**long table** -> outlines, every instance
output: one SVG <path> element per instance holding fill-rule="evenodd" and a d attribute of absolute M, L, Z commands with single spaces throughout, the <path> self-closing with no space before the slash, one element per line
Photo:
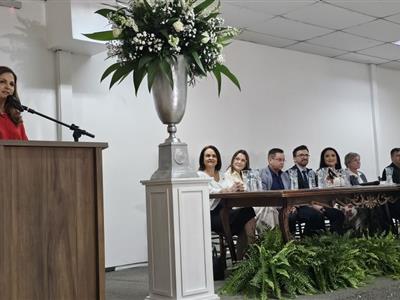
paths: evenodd
<path fill-rule="evenodd" d="M 225 235 L 232 259 L 236 262 L 236 255 L 229 223 L 229 211 L 234 207 L 277 207 L 279 211 L 279 225 L 285 242 L 289 241 L 291 237 L 288 220 L 290 209 L 294 206 L 305 205 L 310 204 L 314 201 L 332 206 L 334 202 L 339 201 L 343 203 L 351 203 L 357 207 L 371 208 L 391 202 L 395 202 L 397 198 L 400 198 L 400 184 L 392 185 L 360 186 L 327 188 L 321 189 L 281 190 L 248 192 L 220 193 L 210 194 L 210 198 L 221 199 L 222 208 L 220 213 Z"/>

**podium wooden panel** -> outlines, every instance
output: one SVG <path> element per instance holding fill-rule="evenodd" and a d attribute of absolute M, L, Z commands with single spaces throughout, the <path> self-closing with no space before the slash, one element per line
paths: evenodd
<path fill-rule="evenodd" d="M 0 299 L 15 300 L 80 300 L 105 299 L 104 287 L 105 283 L 104 272 L 105 268 L 104 253 L 103 204 L 102 181 L 102 150 L 108 146 L 103 143 L 41 142 L 0 141 Z"/>

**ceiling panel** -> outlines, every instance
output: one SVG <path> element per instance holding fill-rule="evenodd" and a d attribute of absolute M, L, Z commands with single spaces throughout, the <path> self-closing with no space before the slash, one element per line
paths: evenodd
<path fill-rule="evenodd" d="M 360 53 L 368 55 L 374 56 L 391 60 L 400 60 L 400 46 L 399 46 L 392 44 L 386 44 L 374 47 L 360 51 L 358 52 Z"/>
<path fill-rule="evenodd" d="M 388 60 L 370 56 L 365 55 L 356 53 L 346 53 L 348 54 L 341 55 L 335 58 L 343 60 L 351 61 L 368 64 L 379 64 L 388 62 Z"/>
<path fill-rule="evenodd" d="M 400 62 L 398 61 L 394 61 L 380 65 L 379 66 L 386 68 L 397 70 L 400 70 Z"/>
<path fill-rule="evenodd" d="M 288 47 L 285 47 L 288 49 L 315 54 L 330 57 L 334 57 L 348 52 L 344 51 L 315 45 L 307 43 L 308 42 L 301 42 L 295 44 Z"/>
<path fill-rule="evenodd" d="M 341 29 L 372 21 L 374 18 L 367 16 L 363 14 L 356 13 L 343 8 L 341 8 L 324 3 L 321 2 L 314 5 L 305 7 L 290 13 L 283 15 L 287 18 L 296 20 L 308 23 L 314 25 L 316 25 L 333 29 Z"/>
<path fill-rule="evenodd" d="M 313 0 L 253 0 L 231 1 L 222 1 L 228 3 L 236 5 L 250 9 L 258 12 L 262 12 L 273 15 L 280 15 L 296 10 L 305 6 L 308 6 L 318 2 L 319 1 Z"/>
<path fill-rule="evenodd" d="M 225 20 L 225 25 L 236 26 L 234 27 L 244 28 L 260 23 L 272 18 L 273 16 L 240 7 L 226 3 L 223 3 L 221 7 L 222 18 Z"/>
<path fill-rule="evenodd" d="M 370 16 L 376 17 L 380 17 L 380 18 L 396 14 L 396 13 L 400 13 L 400 1 L 396 0 L 377 0 L 373 1 L 367 0 L 324 0 L 327 2 L 341 7 L 350 9 L 354 11 L 366 14 Z"/>
<path fill-rule="evenodd" d="M 296 41 L 288 39 L 280 38 L 268 35 L 250 31 L 245 29 L 239 37 L 240 40 L 252 42 L 267 45 L 274 47 L 285 47 L 293 44 L 297 42 Z"/>
<path fill-rule="evenodd" d="M 384 19 L 397 23 L 398 24 L 400 24 L 400 14 L 398 14 L 391 16 Z"/>
<path fill-rule="evenodd" d="M 286 38 L 295 40 L 300 41 L 306 40 L 314 37 L 319 36 L 332 32 L 332 30 L 326 29 L 319 27 L 302 23 L 300 22 L 290 20 L 280 17 L 276 17 L 268 21 L 260 24 L 250 27 L 251 30 L 262 33 L 269 34 L 274 36 Z"/>
<path fill-rule="evenodd" d="M 337 49 L 351 51 L 355 51 L 371 47 L 382 44 L 382 42 L 372 40 L 356 36 L 342 32 L 338 31 L 318 38 L 310 39 L 308 42 L 310 43 L 327 47 L 331 47 Z"/>
<path fill-rule="evenodd" d="M 344 30 L 346 32 L 358 35 L 364 37 L 386 42 L 391 42 L 400 40 L 400 25 L 395 23 L 383 20 L 377 20 L 372 22 L 371 22 L 357 26 Z"/>
<path fill-rule="evenodd" d="M 389 66 L 388 60 L 397 61 L 392 65 L 397 66 L 400 61 L 399 48 L 389 42 L 400 41 L 400 0 L 258 0 L 222 0 L 222 16 L 225 20 L 225 24 L 245 29 L 238 39 L 255 43 L 334 58 L 365 63 L 373 63 L 382 66 Z"/>

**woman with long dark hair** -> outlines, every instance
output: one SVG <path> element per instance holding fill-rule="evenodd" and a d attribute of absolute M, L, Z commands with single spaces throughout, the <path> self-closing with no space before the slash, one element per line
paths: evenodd
<path fill-rule="evenodd" d="M 333 184 L 335 178 L 339 178 L 342 167 L 339 154 L 333 147 L 328 147 L 322 150 L 320 158 L 320 169 L 324 168 L 328 168 L 328 174 L 326 180 Z M 321 206 L 318 204 L 314 204 L 313 207 L 321 212 L 325 217 L 329 219 L 330 225 L 330 230 L 337 233 L 342 234 L 343 232 L 343 225 L 345 218 L 344 214 L 341 210 L 327 206 Z"/>
<path fill-rule="evenodd" d="M 17 83 L 17 77 L 15 73 L 9 68 L 5 66 L 0 66 L 0 140 L 28 140 L 22 120 L 20 112 L 14 107 L 10 101 L 9 96 L 13 96 L 18 102 Z"/>
<path fill-rule="evenodd" d="M 250 170 L 250 161 L 249 156 L 246 150 L 240 149 L 234 153 L 231 159 L 230 165 L 229 166 L 224 174 L 226 179 L 229 180 L 234 183 L 235 182 L 240 182 L 244 184 L 243 180 L 242 171 L 249 170 Z"/>

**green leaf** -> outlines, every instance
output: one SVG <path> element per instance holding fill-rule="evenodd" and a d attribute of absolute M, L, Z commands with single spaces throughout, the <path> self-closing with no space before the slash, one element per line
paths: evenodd
<path fill-rule="evenodd" d="M 107 41 L 118 39 L 113 36 L 113 34 L 112 30 L 108 30 L 110 31 L 105 31 L 92 33 L 88 34 L 82 34 L 85 36 L 89 38 L 94 40 Z"/>
<path fill-rule="evenodd" d="M 209 19 L 217 17 L 217 16 L 221 14 L 218 12 L 214 12 L 216 13 L 210 13 L 206 18 L 205 16 L 204 21 L 208 21 Z"/>
<path fill-rule="evenodd" d="M 170 84 L 172 90 L 173 88 L 173 80 L 171 66 L 166 60 L 162 60 L 160 63 L 161 70 L 162 72 L 167 78 Z"/>
<path fill-rule="evenodd" d="M 193 58 L 194 58 L 195 62 L 200 69 L 203 73 L 205 75 L 206 75 L 206 71 L 205 70 L 198 54 L 196 51 L 192 51 L 191 53 Z"/>
<path fill-rule="evenodd" d="M 113 72 L 121 66 L 121 64 L 120 63 L 116 63 L 112 65 L 107 68 L 104 72 L 102 76 L 100 81 L 102 81 L 107 77 Z"/>
<path fill-rule="evenodd" d="M 149 62 L 150 62 L 154 59 L 156 58 L 154 57 L 148 56 L 144 56 L 140 58 L 137 68 L 139 69 L 143 69 L 142 68 L 147 66 Z"/>
<path fill-rule="evenodd" d="M 214 0 L 206 0 L 196 6 L 194 9 L 194 13 L 197 15 L 207 8 L 208 7 L 216 1 Z"/>
<path fill-rule="evenodd" d="M 217 66 L 216 66 L 220 71 L 223 74 L 233 82 L 238 88 L 241 91 L 240 83 L 239 82 L 235 75 L 232 73 L 230 71 L 227 67 L 221 64 L 217 64 Z"/>
<path fill-rule="evenodd" d="M 218 88 L 218 96 L 220 96 L 221 88 L 221 74 L 220 72 L 216 67 L 213 71 L 215 77 L 216 77 Z"/>
<path fill-rule="evenodd" d="M 167 40 L 169 39 L 169 35 L 167 30 L 165 29 L 161 29 L 160 32 Z"/>
<path fill-rule="evenodd" d="M 109 88 L 111 89 L 114 84 L 123 77 L 126 77 L 129 73 L 133 71 L 134 67 L 134 65 L 132 64 L 125 64 L 117 69 L 114 73 L 111 80 Z"/>
<path fill-rule="evenodd" d="M 148 89 L 150 93 L 151 89 L 151 88 L 153 84 L 155 77 L 160 70 L 159 61 L 160 60 L 156 59 L 150 64 L 147 71 L 148 73 L 147 80 L 148 78 Z"/>
<path fill-rule="evenodd" d="M 144 2 L 146 9 L 147 10 L 152 11 L 152 7 L 151 6 L 148 2 L 147 0 L 142 1 Z"/>
<path fill-rule="evenodd" d="M 288 273 L 285 269 L 276 269 L 276 273 L 277 273 L 287 278 L 291 278 L 290 277 Z"/>
<path fill-rule="evenodd" d="M 103 16 L 103 17 L 108 19 L 107 16 L 109 13 L 113 13 L 116 11 L 112 9 L 108 9 L 104 8 L 103 9 L 97 10 L 95 13 L 100 15 Z"/>
<path fill-rule="evenodd" d="M 135 70 L 133 75 L 133 79 L 135 90 L 135 94 L 137 97 L 137 93 L 140 85 L 147 72 L 145 68 L 140 68 L 142 69 L 137 69 Z"/>

